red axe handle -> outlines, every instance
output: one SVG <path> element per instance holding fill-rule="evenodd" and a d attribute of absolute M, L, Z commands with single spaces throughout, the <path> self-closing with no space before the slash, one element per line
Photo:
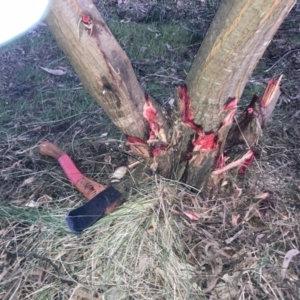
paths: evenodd
<path fill-rule="evenodd" d="M 88 200 L 92 199 L 101 192 L 107 187 L 88 178 L 81 173 L 74 164 L 69 156 L 63 151 L 51 142 L 46 141 L 39 144 L 39 151 L 41 155 L 49 156 L 54 158 L 58 161 L 64 172 L 70 181 L 81 194 Z"/>

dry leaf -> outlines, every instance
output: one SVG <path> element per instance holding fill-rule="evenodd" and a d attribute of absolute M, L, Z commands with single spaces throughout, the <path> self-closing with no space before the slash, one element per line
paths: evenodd
<path fill-rule="evenodd" d="M 39 203 L 35 202 L 37 201 L 31 200 L 24 205 L 27 207 L 38 207 L 39 205 Z"/>
<path fill-rule="evenodd" d="M 53 200 L 54 199 L 50 196 L 46 194 L 44 194 L 44 195 L 38 198 L 37 201 L 38 203 L 39 201 L 39 204 L 52 202 Z"/>
<path fill-rule="evenodd" d="M 155 172 L 156 172 L 156 171 L 158 167 L 158 163 L 154 161 L 150 166 L 150 169 Z"/>
<path fill-rule="evenodd" d="M 123 166 L 122 166 L 118 168 L 114 171 L 114 173 L 109 177 L 113 178 L 120 179 L 124 177 L 127 171 L 127 167 Z"/>
<path fill-rule="evenodd" d="M 16 199 L 11 201 L 10 203 L 15 205 L 19 205 L 23 204 L 26 200 L 23 198 L 18 198 Z"/>
<path fill-rule="evenodd" d="M 154 33 L 160 32 L 159 31 L 150 27 L 147 27 L 147 30 Z"/>
<path fill-rule="evenodd" d="M 266 192 L 259 194 L 254 197 L 257 199 L 267 199 L 265 198 L 269 197 L 269 192 Z"/>
<path fill-rule="evenodd" d="M 238 221 L 240 217 L 240 215 L 235 216 L 233 215 L 232 214 L 231 224 L 233 228 L 234 226 L 234 228 L 238 226 Z"/>
<path fill-rule="evenodd" d="M 241 195 L 242 193 L 242 189 L 237 187 L 234 183 L 234 192 L 232 196 L 233 201 L 234 200 L 237 200 Z"/>
<path fill-rule="evenodd" d="M 43 70 L 50 74 L 54 75 L 61 76 L 67 73 L 67 71 L 66 70 L 58 69 L 52 69 L 40 67 Z"/>
<path fill-rule="evenodd" d="M 24 180 L 22 184 L 20 185 L 23 186 L 28 185 L 34 182 L 35 181 L 35 177 L 33 176 L 31 177 L 30 177 Z"/>
<path fill-rule="evenodd" d="M 195 221 L 199 220 L 199 217 L 192 213 L 188 211 L 183 211 L 184 214 L 191 220 Z"/>
<path fill-rule="evenodd" d="M 258 247 L 259 245 L 261 242 L 260 243 L 261 239 L 266 235 L 264 234 L 260 234 L 256 236 L 255 241 L 255 243 Z"/>
<path fill-rule="evenodd" d="M 293 249 L 286 252 L 283 262 L 281 272 L 281 279 L 283 280 L 285 278 L 286 272 L 292 258 L 296 255 L 300 253 L 300 251 L 297 249 Z"/>
<path fill-rule="evenodd" d="M 137 161 L 135 162 L 134 162 L 129 165 L 128 166 L 129 169 L 131 169 L 140 164 L 140 163 L 141 162 Z"/>
<path fill-rule="evenodd" d="M 170 51 L 171 52 L 175 50 L 167 43 L 166 42 L 166 46 L 169 52 Z"/>

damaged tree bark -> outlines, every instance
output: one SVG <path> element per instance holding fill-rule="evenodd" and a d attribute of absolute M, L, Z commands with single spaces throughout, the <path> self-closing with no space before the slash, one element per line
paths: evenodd
<path fill-rule="evenodd" d="M 138 82 L 135 75 L 129 59 L 116 40 L 102 18 L 98 10 L 90 0 L 72 0 L 66 1 L 54 0 L 51 5 L 50 12 L 46 20 L 51 31 L 77 73 L 84 87 L 101 106 L 106 113 L 120 130 L 123 133 L 127 136 L 132 136 L 145 141 L 148 137 L 149 125 L 147 121 L 143 116 L 144 107 L 146 100 L 145 95 Z M 161 122 L 163 129 L 165 125 L 164 124 L 160 106 L 149 96 L 147 102 L 156 107 L 157 117 Z M 141 149 L 141 154 L 146 156 L 148 152 Z"/>
<path fill-rule="evenodd" d="M 107 114 L 126 137 L 131 149 L 135 154 L 151 160 L 153 168 L 162 175 L 178 179 L 184 179 L 190 185 L 209 191 L 218 181 L 216 170 L 223 168 L 226 160 L 223 153 L 227 136 L 237 109 L 237 104 L 249 77 L 278 28 L 294 4 L 296 0 L 275 0 L 271 1 L 257 0 L 223 0 L 208 32 L 184 84 L 175 90 L 178 111 L 167 117 L 163 109 L 151 96 L 144 93 L 137 80 L 129 60 L 115 39 L 91 0 L 53 0 L 50 13 L 47 18 L 47 24 L 76 71 L 85 88 L 96 100 Z"/>

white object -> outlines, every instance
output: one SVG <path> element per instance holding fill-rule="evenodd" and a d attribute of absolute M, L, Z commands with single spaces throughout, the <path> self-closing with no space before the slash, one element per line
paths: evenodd
<path fill-rule="evenodd" d="M 35 25 L 46 16 L 49 6 L 50 0 L 0 0 L 0 46 L 14 38 L 24 33 Z"/>
<path fill-rule="evenodd" d="M 114 171 L 114 173 L 109 177 L 113 178 L 120 179 L 124 177 L 127 171 L 127 168 L 124 166 L 122 166 L 118 168 Z"/>

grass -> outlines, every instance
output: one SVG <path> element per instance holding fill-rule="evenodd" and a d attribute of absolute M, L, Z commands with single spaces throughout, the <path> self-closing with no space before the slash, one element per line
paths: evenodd
<path fill-rule="evenodd" d="M 192 276 L 193 267 L 187 262 L 186 254 L 182 251 L 182 242 L 178 233 L 178 218 L 169 211 L 176 197 L 170 190 L 175 188 L 174 184 L 161 182 L 155 187 L 151 185 L 147 186 L 115 213 L 99 221 L 80 236 L 76 236 L 66 230 L 63 220 L 66 211 L 43 211 L 10 206 L 0 211 L 1 219 L 6 220 L 8 230 L 1 233 L 6 237 L 2 240 L 9 243 L 9 237 L 14 236 L 17 241 L 23 241 L 17 244 L 18 257 L 8 258 L 9 262 L 18 269 L 17 275 L 22 274 L 22 285 L 30 286 L 36 288 L 23 294 L 23 299 L 31 298 L 44 299 L 43 295 L 61 299 L 72 297 L 80 297 L 83 289 L 90 299 L 97 294 L 101 294 L 109 299 L 127 299 L 131 297 L 142 299 L 167 299 L 175 295 L 181 299 L 190 299 L 203 295 L 202 291 L 189 283 Z M 6 293 L 12 287 L 16 280 L 15 276 L 7 270 L 3 287 Z M 16 260 L 20 259 L 30 272 L 26 274 Z M 13 256 L 14 251 L 7 250 L 7 257 Z M 66 291 L 64 287 L 67 283 L 71 287 Z M 170 199 L 163 198 L 165 193 Z"/>
<path fill-rule="evenodd" d="M 158 25 L 154 23 L 138 24 L 133 22 L 125 23 L 120 26 L 120 21 L 109 21 L 108 24 L 110 28 L 131 60 L 135 71 L 140 77 L 141 83 L 144 89 L 159 100 L 172 97 L 174 86 L 182 82 L 185 76 L 184 69 L 187 73 L 191 66 L 191 59 L 181 61 L 182 56 L 187 55 L 190 59 L 193 55 L 187 50 L 186 46 L 189 42 L 190 34 L 187 29 L 180 24 L 162 24 Z M 153 82 L 153 78 L 159 78 L 161 82 L 157 83 Z M 177 72 L 179 67 L 182 72 Z M 162 63 L 164 67 L 158 67 Z M 160 85 L 162 81 L 165 85 Z"/>
<path fill-rule="evenodd" d="M 119 165 L 128 165 L 130 159 L 122 152 L 125 148 L 122 136 L 98 106 L 82 88 L 77 76 L 45 26 L 41 25 L 26 35 L 0 49 L 0 122 L 0 299 L 202 299 L 299 299 L 299 262 L 297 256 L 292 259 L 284 279 L 279 276 L 285 255 L 289 249 L 299 249 L 299 203 L 300 199 L 299 156 L 299 52 L 295 51 L 281 59 L 288 48 L 295 49 L 300 48 L 300 41 L 295 34 L 298 17 L 296 7 L 282 26 L 250 79 L 240 104 L 245 105 L 255 92 L 262 93 L 268 78 L 283 73 L 285 78 L 282 85 L 283 94 L 272 121 L 264 128 L 264 136 L 255 150 L 257 159 L 245 178 L 238 178 L 231 173 L 218 198 L 203 199 L 184 184 L 153 176 L 147 176 L 148 181 L 136 181 L 134 171 L 129 171 L 116 188 L 121 189 L 128 201 L 114 213 L 102 219 L 82 234 L 77 236 L 67 230 L 64 219 L 67 212 L 85 202 L 68 181 L 55 160 L 39 155 L 37 146 L 40 141 L 47 139 L 57 144 L 71 156 L 82 172 L 96 181 L 106 184 L 110 182 L 109 177 Z M 159 3 L 166 9 L 163 18 L 145 19 L 147 10 L 152 8 L 148 1 L 132 1 L 118 6 L 112 1 L 98 1 L 111 29 L 131 59 L 141 85 L 163 104 L 173 97 L 174 86 L 183 81 L 215 10 L 216 1 L 209 1 L 210 6 L 203 6 L 202 1 L 187 2 L 182 6 L 172 1 Z M 55 69 L 62 68 L 68 70 L 65 75 L 55 76 L 43 71 L 40 67 Z M 260 200 L 255 196 L 265 191 L 274 192 L 270 203 Z M 242 193 L 237 199 L 230 191 L 231 185 L 242 189 Z M 192 222 L 187 214 L 191 212 L 200 218 Z M 258 211 L 266 206 L 266 214 L 263 218 Z M 196 31 L 200 23 L 204 32 Z M 264 72 L 277 62 L 270 71 Z"/>

